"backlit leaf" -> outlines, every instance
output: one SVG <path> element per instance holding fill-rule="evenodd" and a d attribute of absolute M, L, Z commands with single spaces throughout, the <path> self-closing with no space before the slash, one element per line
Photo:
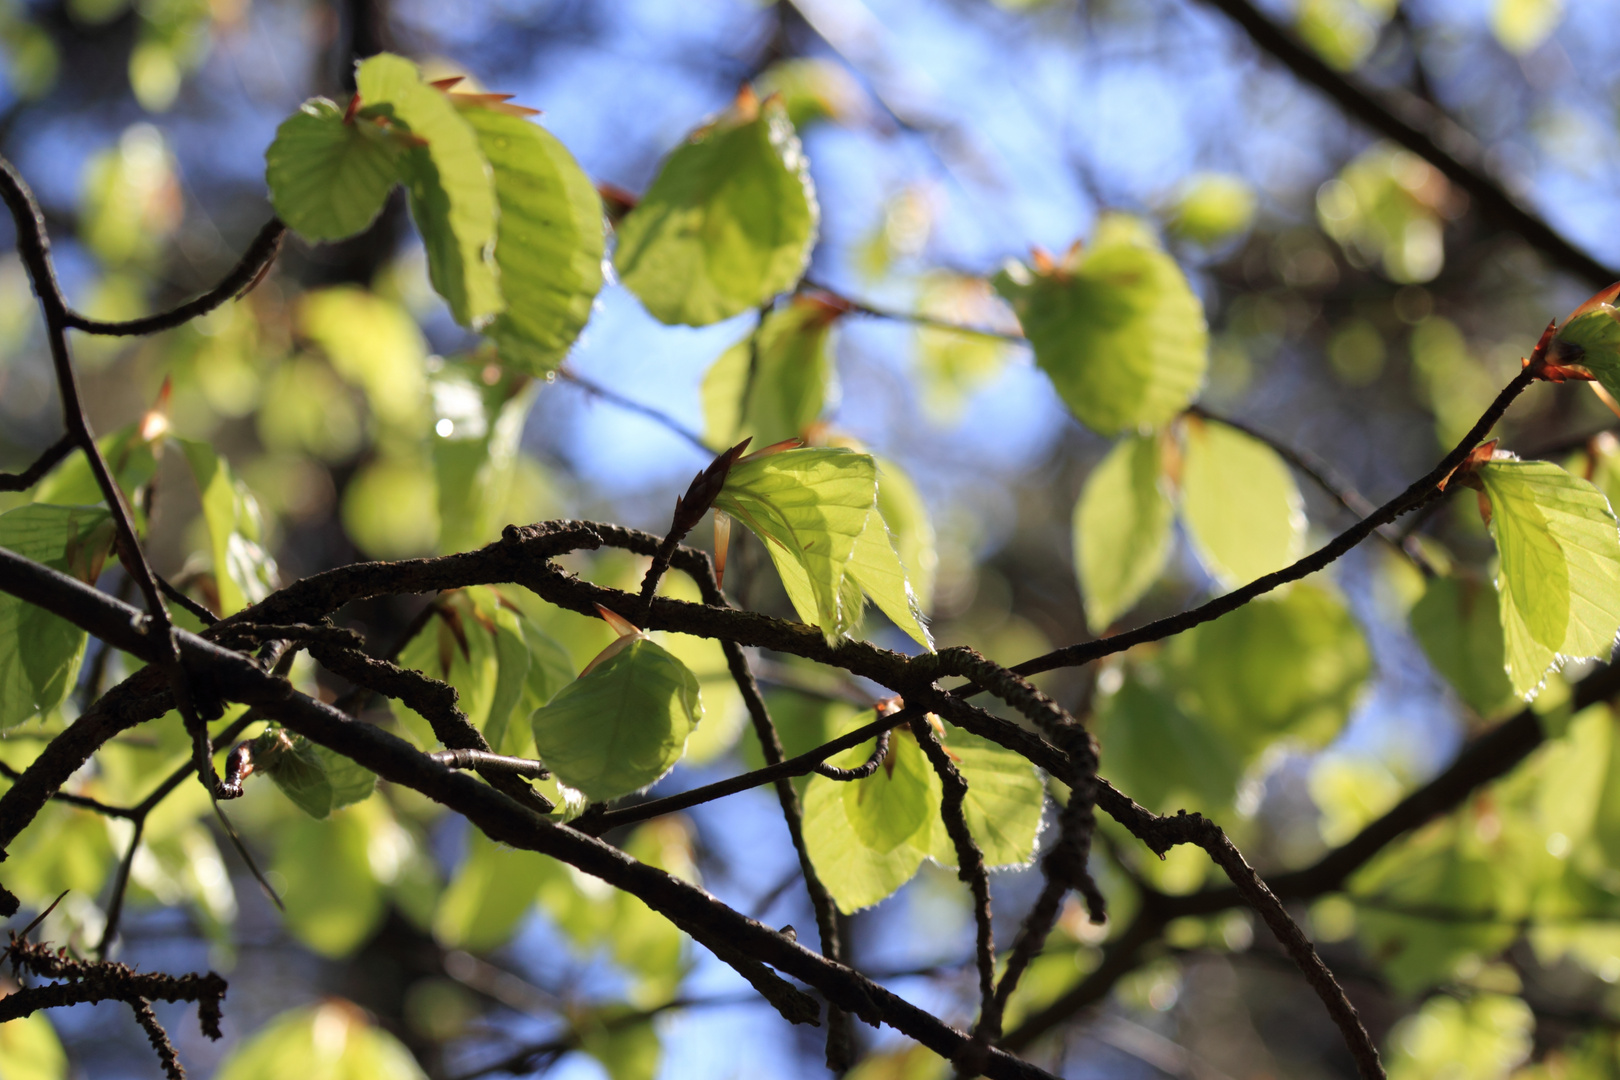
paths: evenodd
<path fill-rule="evenodd" d="M 1161 250 L 1146 228 L 1132 218 L 1117 216 L 1102 219 L 1089 247 L 1077 249 L 1049 273 L 1016 264 L 995 278 L 996 288 L 1012 305 L 1035 351 L 1035 358 L 1073 414 L 1099 434 L 1113 436 L 1127 430 L 1160 427 L 1187 406 L 1202 384 L 1207 366 L 1208 336 L 1203 309 L 1176 263 Z"/>
<path fill-rule="evenodd" d="M 1253 189 L 1243 178 L 1227 174 L 1201 174 L 1190 178 L 1179 188 L 1166 225 L 1172 235 L 1205 246 L 1217 245 L 1248 230 L 1253 221 L 1257 200 Z"/>
<path fill-rule="evenodd" d="M 809 594 L 796 596 L 787 576 L 783 576 L 801 619 L 820 626 L 829 641 L 838 640 L 860 615 L 858 603 L 853 611 L 843 592 L 845 572 L 877 499 L 876 467 L 872 457 L 841 448 L 807 448 L 790 450 L 740 462 L 731 469 L 714 507 L 728 513 L 760 537 L 781 569 L 785 562 L 802 567 Z"/>
<path fill-rule="evenodd" d="M 847 914 L 880 902 L 910 880 L 933 847 L 934 816 L 925 816 L 910 837 L 879 851 L 865 841 L 850 816 L 850 803 L 860 799 L 845 790 L 883 777 L 882 767 L 872 778 L 845 783 L 813 775 L 804 792 L 804 839 L 811 859 L 840 910 Z M 829 759 L 829 763 L 846 769 L 867 761 L 875 743 L 868 743 Z M 938 805 L 940 786 L 931 768 L 923 760 L 923 781 L 929 783 L 928 794 L 912 796 L 925 799 L 929 807 Z M 921 757 L 921 750 L 908 736 L 891 735 L 891 753 L 909 740 L 909 752 Z M 869 712 L 847 720 L 842 730 L 850 730 L 870 721 L 874 714 Z M 868 821 L 865 832 L 873 835 L 878 828 Z"/>
<path fill-rule="evenodd" d="M 1073 526 L 1075 557 L 1088 623 L 1095 633 L 1104 632 L 1118 617 L 1130 610 L 1159 577 L 1169 556 L 1174 508 L 1163 488 L 1160 442 L 1156 436 L 1130 436 L 1118 443 L 1088 477 L 1074 512 Z"/>
<path fill-rule="evenodd" d="M 385 52 L 362 61 L 357 68 L 357 85 L 367 114 L 386 117 L 427 145 L 413 147 L 400 159 L 400 171 L 410 196 L 411 209 L 426 248 L 431 281 L 459 323 L 477 330 L 504 308 L 494 256 L 498 208 L 492 172 L 481 151 L 475 130 L 442 92 L 423 82 L 414 63 Z"/>
<path fill-rule="evenodd" d="M 933 818 L 930 793 L 937 779 L 916 740 L 907 733 L 896 732 L 891 738 L 888 756 L 878 770 L 868 778 L 841 784 L 845 815 L 859 842 L 874 853 L 887 854 L 899 845 L 916 840 L 924 847 L 931 831 Z"/>
<path fill-rule="evenodd" d="M 73 688 L 85 650 L 86 633 L 60 617 L 9 595 L 0 594 L 0 731 L 59 706 Z M 48 505 L 36 502 L 0 514 L 0 546 L 88 582 L 94 582 L 113 541 L 109 514 L 99 507 Z"/>
<path fill-rule="evenodd" d="M 615 264 L 623 281 L 655 318 L 670 324 L 708 325 L 758 306 L 793 287 L 805 269 L 816 232 L 819 213 L 802 148 L 780 102 L 769 99 L 753 108 L 745 101 L 715 121 L 697 130 L 671 154 L 639 203 L 619 225 Z"/>
<path fill-rule="evenodd" d="M 560 141 L 535 123 L 490 109 L 474 107 L 463 111 L 493 172 L 499 208 L 498 236 L 495 251 L 506 308 L 485 331 L 497 343 L 502 363 L 538 376 L 555 368 L 566 355 L 590 316 L 593 301 L 602 284 L 602 260 L 605 242 L 602 203 L 592 183 Z"/>
<path fill-rule="evenodd" d="M 651 640 L 639 638 L 564 688 L 532 717 L 537 752 L 560 780 L 596 801 L 614 798 L 644 788 L 663 776 L 677 761 L 702 714 L 697 678 L 677 658 Z"/>
<path fill-rule="evenodd" d="M 1410 616 L 1412 629 L 1433 667 L 1444 677 L 1461 699 L 1481 718 L 1490 719 L 1515 705 L 1514 689 L 1506 673 L 1502 624 L 1494 587 L 1468 578 L 1438 578 L 1431 580 L 1422 598 L 1413 606 Z"/>
<path fill-rule="evenodd" d="M 836 312 L 817 300 L 798 296 L 784 306 L 767 313 L 755 333 L 730 348 L 713 365 L 703 381 L 705 439 L 715 446 L 730 446 L 745 436 L 753 437 L 756 448 L 804 434 L 822 413 L 831 380 L 831 331 Z"/>
<path fill-rule="evenodd" d="M 1024 757 L 984 738 L 947 724 L 942 744 L 969 787 L 964 802 L 964 817 L 988 867 L 1025 865 L 1034 858 L 1045 802 L 1045 787 L 1035 767 Z M 957 864 L 955 847 L 942 823 L 934 829 L 931 857 L 942 865 L 954 868 Z M 930 811 L 937 817 L 940 808 L 935 804 Z"/>
<path fill-rule="evenodd" d="M 1184 430 L 1184 457 L 1181 475 L 1181 514 L 1197 554 L 1208 572 L 1224 590 L 1233 589 L 1293 563 L 1303 554 L 1306 522 L 1302 498 L 1294 478 L 1281 458 L 1265 444 L 1222 423 L 1189 418 Z"/>
<path fill-rule="evenodd" d="M 312 1080 L 425 1080 L 425 1076 L 407 1049 L 391 1034 L 370 1024 L 361 1008 L 339 999 L 328 999 L 318 1004 L 284 1013 L 247 1040 L 237 1045 L 215 1073 L 216 1080 L 283 1080 L 291 1076 Z"/>
<path fill-rule="evenodd" d="M 935 530 L 925 501 L 907 474 L 892 460 L 876 458 L 879 482 L 876 508 L 888 529 L 918 604 L 923 612 L 931 610 L 938 559 Z"/>
<path fill-rule="evenodd" d="M 1595 487 L 1548 462 L 1491 461 L 1476 471 L 1491 506 L 1491 528 L 1500 556 L 1498 587 L 1508 675 L 1516 693 L 1532 696 L 1558 658 L 1609 657 L 1620 622 L 1620 532 L 1606 498 Z"/>
<path fill-rule="evenodd" d="M 866 526 L 855 546 L 845 573 L 902 630 L 925 648 L 933 649 L 933 639 L 923 621 L 920 606 L 895 546 L 895 542 L 881 514 L 875 511 L 868 516 Z"/>
<path fill-rule="evenodd" d="M 399 182 L 405 144 L 366 116 L 345 124 L 343 110 L 323 97 L 307 101 L 298 112 L 282 123 L 266 154 L 266 178 L 275 212 L 294 231 L 311 242 L 339 240 L 363 231 L 379 214 L 391 189 Z"/>
<path fill-rule="evenodd" d="M 266 539 L 258 501 L 211 444 L 181 439 L 181 444 L 198 486 L 210 540 L 221 616 L 228 616 L 264 599 L 278 584 L 276 563 L 263 546 Z"/>

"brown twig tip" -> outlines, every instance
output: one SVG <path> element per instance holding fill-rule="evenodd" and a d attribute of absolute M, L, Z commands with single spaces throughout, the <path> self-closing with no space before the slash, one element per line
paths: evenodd
<path fill-rule="evenodd" d="M 729 449 L 718 454 L 710 464 L 695 476 L 685 494 L 677 498 L 671 533 L 681 538 L 699 523 L 722 489 L 732 467 L 742 455 L 752 440 L 751 435 Z"/>

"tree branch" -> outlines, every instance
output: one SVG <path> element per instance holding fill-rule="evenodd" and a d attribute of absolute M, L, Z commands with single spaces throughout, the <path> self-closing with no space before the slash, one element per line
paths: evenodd
<path fill-rule="evenodd" d="M 77 443 L 73 433 L 68 431 L 49 447 L 26 469 L 17 473 L 0 473 L 0 491 L 25 491 L 37 482 L 76 447 Z"/>
<path fill-rule="evenodd" d="M 267 273 L 278 254 L 286 234 L 286 227 L 279 219 L 273 218 L 264 225 L 233 268 L 212 289 L 167 311 L 126 321 L 103 321 L 90 318 L 70 309 L 64 310 L 64 326 L 101 336 L 143 336 L 178 327 L 245 294 Z"/>
<path fill-rule="evenodd" d="M 1484 215 L 1522 238 L 1556 266 L 1596 286 L 1607 285 L 1620 275 L 1565 238 L 1508 192 L 1490 174 L 1472 137 L 1448 120 L 1412 100 L 1402 105 L 1381 99 L 1351 76 L 1338 72 L 1245 0 L 1204 0 L 1245 31 L 1254 44 L 1287 67 L 1295 76 L 1327 95 L 1349 116 L 1421 157 L 1469 195 Z"/>

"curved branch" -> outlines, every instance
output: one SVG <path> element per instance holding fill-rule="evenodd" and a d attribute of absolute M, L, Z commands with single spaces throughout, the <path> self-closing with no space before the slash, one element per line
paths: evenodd
<path fill-rule="evenodd" d="M 68 431 L 49 447 L 27 468 L 17 473 L 0 473 L 0 491 L 23 491 L 29 489 L 76 447 L 77 443 L 73 433 Z"/>
<path fill-rule="evenodd" d="M 64 326 L 101 336 L 144 336 L 177 327 L 244 295 L 266 274 L 277 256 L 287 231 L 286 227 L 278 218 L 272 218 L 260 230 L 236 264 L 214 288 L 167 311 L 125 321 L 106 321 L 89 318 L 69 308 L 64 310 Z"/>

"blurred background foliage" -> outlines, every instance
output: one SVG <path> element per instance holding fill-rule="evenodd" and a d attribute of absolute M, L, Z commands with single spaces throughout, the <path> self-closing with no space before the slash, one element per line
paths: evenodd
<path fill-rule="evenodd" d="M 217 607 L 344 561 L 467 550 L 511 523 L 570 515 L 663 530 L 672 494 L 727 441 L 778 426 L 869 449 L 886 460 L 885 505 L 940 645 L 967 644 L 1008 665 L 1114 624 L 1128 613 L 1077 589 L 1072 534 L 1081 490 L 1111 443 L 1072 421 L 989 279 L 1035 246 L 1061 253 L 1117 212 L 1165 244 L 1209 317 L 1208 407 L 1318 455 L 1375 499 L 1404 487 L 1469 428 L 1546 323 L 1595 287 L 1559 275 L 1417 156 L 1373 139 L 1199 0 L 509 1 L 451 7 L 414 0 L 11 0 L 0 8 L 0 146 L 42 197 L 68 295 L 90 316 L 128 318 L 212 284 L 267 217 L 262 155 L 279 121 L 314 93 L 346 101 L 355 57 L 389 49 L 518 95 L 609 194 L 644 192 L 664 155 L 748 82 L 783 99 L 804 141 L 822 212 L 810 280 L 905 321 L 803 299 L 699 329 L 659 325 L 611 279 L 565 365 L 545 378 L 503 369 L 428 288 L 425 256 L 397 192 L 375 228 L 335 246 L 288 245 L 274 272 L 243 301 L 148 341 L 75 340 L 95 429 L 121 433 L 120 471 L 141 496 L 156 568 Z M 169 1023 L 187 1063 L 238 1080 L 344 1066 L 382 1077 L 820 1075 L 820 1051 L 645 906 L 565 867 L 496 847 L 397 788 L 314 821 L 262 784 L 230 813 L 287 910 L 271 906 L 196 785 L 185 784 L 144 823 L 118 955 L 150 969 L 221 968 L 232 980 L 223 1045 Z M 1317 579 L 1177 639 L 1042 684 L 1095 723 L 1108 777 L 1151 809 L 1210 812 L 1263 871 L 1307 864 L 1445 765 L 1465 736 L 1513 706 L 1477 650 L 1446 648 L 1493 611 L 1489 540 L 1471 499 L 1456 499 L 1424 519 L 1431 558 L 1467 570 L 1438 589 L 1388 550 L 1368 545 Z M 1556 740 L 1513 775 L 1389 850 L 1309 915 L 1398 1077 L 1611 1077 L 1620 1015 L 1620 745 L 1602 708 L 1570 718 L 1559 675 L 1537 701 Z M 1599 260 L 1620 264 L 1620 7 L 1541 0 L 1284 0 L 1264 7 L 1335 68 L 1449 117 L 1509 190 Z M 1341 1076 L 1350 1066 L 1326 1018 L 1243 911 L 1174 923 L 1107 1000 L 1027 1051 L 1069 1076 Z M 1311 547 L 1345 520 L 1322 491 L 1252 453 L 1252 440 L 1215 420 L 1188 419 L 1162 452 L 1173 476 L 1229 467 L 1225 501 L 1184 500 L 1158 575 L 1129 621 L 1168 613 Z M 773 924 L 813 925 L 778 818 L 760 790 L 617 836 L 623 847 Z M 961 1022 L 972 1012 L 971 916 L 950 871 L 930 864 L 893 899 L 849 919 L 855 961 L 928 1008 Z M 513 592 L 456 599 L 466 617 L 420 635 L 409 660 L 457 684 L 464 706 L 495 693 L 503 626 L 527 649 L 525 693 L 542 702 L 608 642 L 610 630 Z M 36 907 L 68 888 L 46 933 L 93 950 L 129 825 L 55 803 L 11 850 L 6 883 Z M 1105 821 L 1096 865 L 1114 905 L 1108 928 L 1069 911 L 1011 1006 L 1008 1028 L 1074 986 L 1129 917 L 1140 885 L 1185 893 L 1212 876 L 1204 854 L 1180 847 L 1161 863 Z M 0 1026 L 0 1078 L 152 1075 L 139 1031 L 110 1004 Z M 27 280 L 11 256 L 0 262 L 0 467 L 19 468 L 58 435 L 59 409 Z M 1526 394 L 1508 416 L 1505 445 L 1526 453 L 1559 446 L 1572 470 L 1620 495 L 1614 442 L 1581 442 L 1613 420 L 1584 389 Z M 707 716 L 666 792 L 758 760 L 715 644 L 666 636 L 703 683 Z M 781 658 L 760 665 L 789 755 L 840 732 L 872 689 Z M 187 752 L 172 716 L 110 745 L 81 792 L 130 805 Z M 7 731 L 0 759 L 17 768 L 124 664 L 92 646 L 77 695 L 52 717 Z M 887 1032 L 866 1032 L 860 1080 L 945 1076 L 945 1064 Z M 747 606 L 789 612 L 763 549 L 747 539 L 735 549 L 727 586 Z M 738 345 L 763 317 L 757 360 L 801 380 L 737 404 Z M 399 636 L 417 608 L 378 602 L 353 613 L 376 641 Z M 611 553 L 570 563 L 596 581 L 634 588 L 641 567 Z M 156 408 L 197 449 L 153 455 L 139 422 Z M 1032 870 L 997 874 L 998 911 L 1018 913 L 1039 886 Z M 47 483 L 60 503 L 87 481 L 68 467 Z M 874 614 L 866 632 L 889 647 L 916 648 Z M 345 688 L 300 665 L 294 677 L 331 698 Z"/>

